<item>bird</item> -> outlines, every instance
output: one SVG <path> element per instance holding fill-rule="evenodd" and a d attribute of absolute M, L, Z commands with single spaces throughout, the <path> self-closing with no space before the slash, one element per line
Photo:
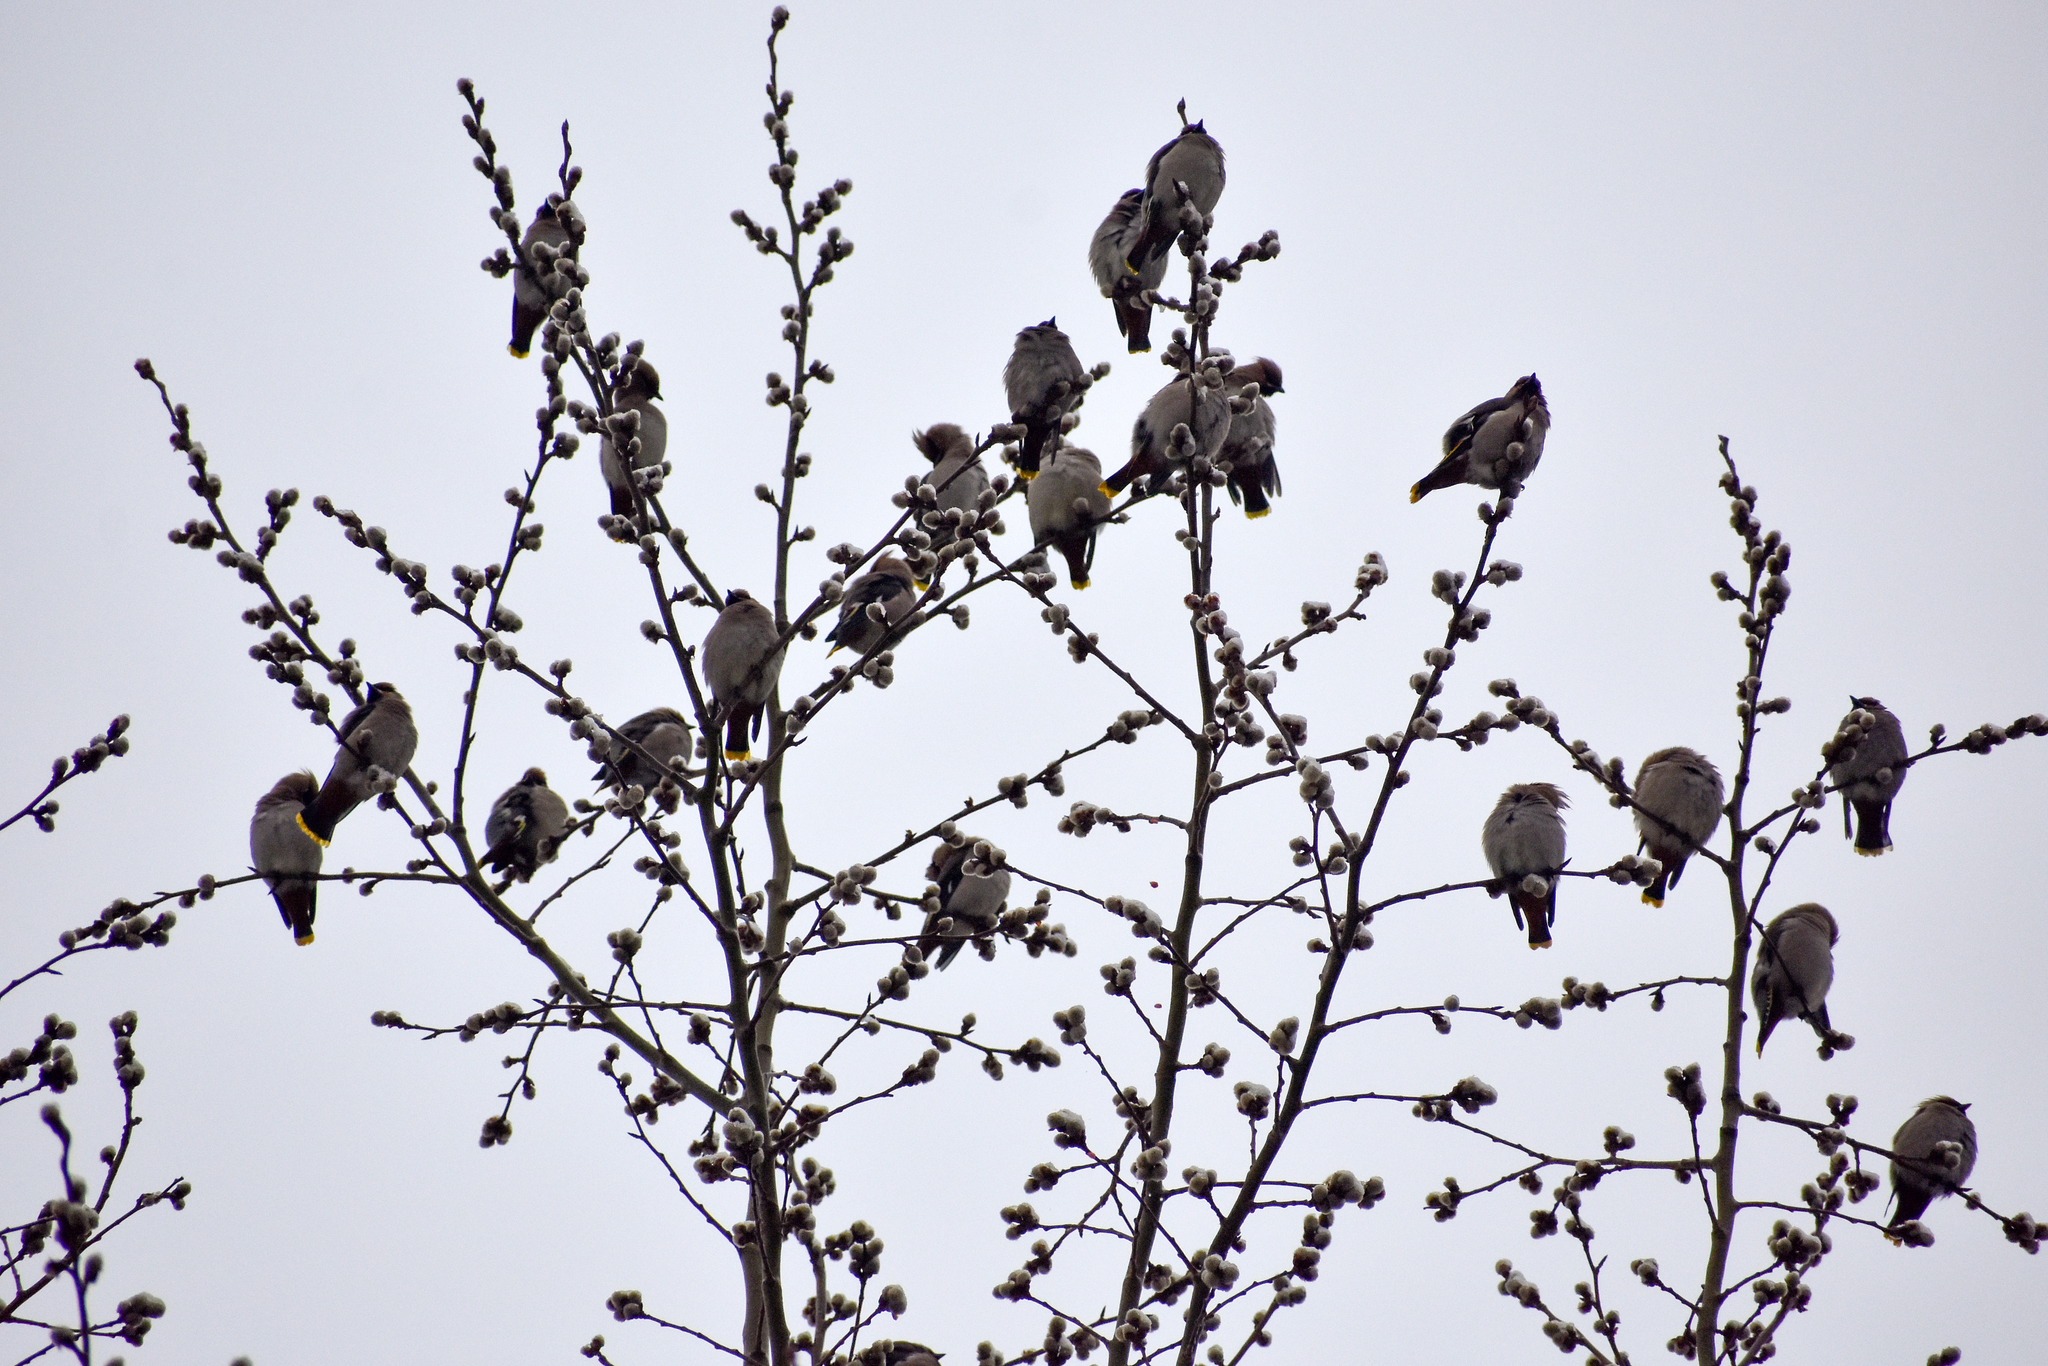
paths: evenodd
<path fill-rule="evenodd" d="M 1919 1219 L 1936 1199 L 1948 1197 L 1966 1181 L 1974 1167 L 1978 1149 L 1975 1124 L 1966 1116 L 1970 1106 L 1943 1095 L 1924 1100 L 1894 1135 L 1891 1148 L 1896 1155 L 1889 1166 L 1895 1209 L 1885 1231 L 1895 1244 L 1903 1241 L 1895 1232 L 1902 1224 Z M 1934 1153 L 1937 1143 L 1956 1144 L 1954 1166 Z"/>
<path fill-rule="evenodd" d="M 899 1340 L 890 1344 L 883 1356 L 883 1366 L 939 1366 L 940 1358 L 944 1355 L 919 1343 Z"/>
<path fill-rule="evenodd" d="M 1513 784 L 1505 791 L 1483 826 L 1482 846 L 1490 868 L 1510 898 L 1518 927 L 1525 924 L 1531 949 L 1551 947 L 1558 877 L 1566 862 L 1566 834 L 1561 812 L 1570 804 L 1561 789 L 1546 783 Z M 1523 889 L 1523 880 L 1533 875 L 1547 883 L 1543 891 L 1534 895 Z"/>
<path fill-rule="evenodd" d="M 1688 857 L 1712 836 L 1721 819 L 1725 797 L 1722 778 L 1709 759 L 1688 747 L 1671 747 L 1654 752 L 1643 761 L 1637 776 L 1634 820 L 1640 836 L 1640 844 L 1661 866 L 1655 882 L 1641 894 L 1643 903 L 1662 907 L 1669 888 L 1677 885 Z"/>
<path fill-rule="evenodd" d="M 411 709 L 401 694 L 389 683 L 373 683 L 366 690 L 364 702 L 348 713 L 338 729 L 340 748 L 314 802 L 298 817 L 299 826 L 323 846 L 331 842 L 335 827 L 373 793 L 373 766 L 396 778 L 406 774 L 417 747 L 418 736 Z"/>
<path fill-rule="evenodd" d="M 701 659 L 704 676 L 718 710 L 725 717 L 725 758 L 737 761 L 750 757 L 749 734 L 758 735 L 761 711 L 776 688 L 785 654 L 772 612 L 742 588 L 727 593 L 726 604 L 703 642 Z"/>
<path fill-rule="evenodd" d="M 1059 433 L 1065 413 L 1078 405 L 1090 380 L 1065 333 L 1058 328 L 1054 317 L 1022 330 L 1017 335 L 1012 355 L 1004 369 L 1003 382 L 1013 422 L 1025 426 L 1018 467 L 1022 478 L 1035 478 L 1046 443 Z"/>
<path fill-rule="evenodd" d="M 1111 500 L 1104 489 L 1099 458 L 1085 449 L 1066 445 L 1055 452 L 1038 477 L 1026 489 L 1026 500 L 1035 545 L 1053 545 L 1067 560 L 1072 586 L 1079 591 L 1088 588 L 1099 527 L 1110 511 Z"/>
<path fill-rule="evenodd" d="M 1833 976 L 1832 948 L 1838 939 L 1838 925 L 1829 911 L 1814 902 L 1791 907 L 1773 919 L 1763 930 L 1750 986 L 1760 1023 L 1756 1049 L 1759 1058 L 1778 1021 L 1796 1018 L 1806 1019 L 1824 1040 L 1833 1033 L 1824 1002 Z"/>
<path fill-rule="evenodd" d="M 656 707 L 633 717 L 618 728 L 618 733 L 652 755 L 653 762 L 632 749 L 613 744 L 609 760 L 602 760 L 593 780 L 623 789 L 634 785 L 651 792 L 666 778 L 674 776 L 669 761 L 677 757 L 687 760 L 692 756 L 691 731 L 687 719 L 672 707 Z"/>
<path fill-rule="evenodd" d="M 1280 367 L 1264 357 L 1235 368 L 1225 377 L 1224 390 L 1241 394 L 1249 404 L 1248 411 L 1233 414 L 1218 460 L 1231 464 L 1226 484 L 1233 503 L 1242 503 L 1248 520 L 1265 517 L 1270 511 L 1270 497 L 1281 493 L 1281 485 L 1273 450 L 1277 419 L 1265 398 L 1284 392 Z"/>
<path fill-rule="evenodd" d="M 249 831 L 253 869 L 264 878 L 283 921 L 301 947 L 312 944 L 317 891 L 316 877 L 322 864 L 323 844 L 302 826 L 300 817 L 318 794 L 319 784 L 310 770 L 287 774 L 256 803 Z"/>
<path fill-rule="evenodd" d="M 1184 461 L 1172 444 L 1173 434 L 1179 424 L 1187 426 L 1193 441 L 1194 453 L 1213 461 L 1224 446 L 1232 420 L 1226 388 L 1228 380 L 1212 388 L 1199 373 L 1175 377 L 1153 395 L 1133 426 L 1130 460 L 1106 481 L 1105 486 L 1110 495 L 1120 494 L 1140 475 L 1155 483 L 1170 468 Z"/>
<path fill-rule="evenodd" d="M 1142 226 L 1139 220 L 1144 193 L 1142 189 L 1127 190 L 1093 234 L 1089 251 L 1090 269 L 1103 296 L 1111 300 L 1119 333 L 1126 338 L 1128 353 L 1150 352 L 1149 328 L 1152 310 L 1143 292 L 1159 288 L 1170 260 L 1163 252 L 1135 273 L 1126 262 L 1136 248 Z"/>
<path fill-rule="evenodd" d="M 547 292 L 536 278 L 547 273 L 547 269 L 534 255 L 534 247 L 542 242 L 559 253 L 570 246 L 571 235 L 561 218 L 566 211 L 573 221 L 576 211 L 567 201 L 550 200 L 539 207 L 520 244 L 522 263 L 512 270 L 513 304 L 511 338 L 507 349 L 515 358 L 524 359 L 529 355 L 533 336 L 547 315 L 551 300 Z"/>
<path fill-rule="evenodd" d="M 941 843 L 926 873 L 939 889 L 939 909 L 929 914 L 918 944 L 922 958 L 929 962 L 936 953 L 936 969 L 945 970 L 975 934 L 988 932 L 996 926 L 1011 888 L 1011 875 L 1006 868 L 994 867 L 975 855 L 976 841 L 969 839 L 960 844 Z"/>
<path fill-rule="evenodd" d="M 659 374 L 652 365 L 641 359 L 633 369 L 622 375 L 612 396 L 615 413 L 637 412 L 639 450 L 632 455 L 630 469 L 610 435 L 604 436 L 600 448 L 600 470 L 610 493 L 612 514 L 629 517 L 637 508 L 632 470 L 659 466 L 664 459 L 668 432 L 666 417 L 653 401 L 661 397 Z"/>
<path fill-rule="evenodd" d="M 832 654 L 843 648 L 863 655 L 876 646 L 912 612 L 919 595 L 912 572 L 902 559 L 886 555 L 877 558 L 873 568 L 850 582 L 841 601 L 839 621 L 826 638 L 834 643 Z M 878 604 L 885 615 L 878 621 L 868 609 Z"/>
<path fill-rule="evenodd" d="M 1829 777 L 1844 800 L 1844 835 L 1851 836 L 1851 809 L 1854 813 L 1854 849 L 1859 856 L 1879 857 L 1894 846 L 1887 831 L 1892 802 L 1906 777 L 1908 752 L 1899 720 L 1873 697 L 1851 697 L 1852 710 L 1844 719 L 1836 740 L 1831 742 L 1824 756 L 1830 760 Z M 1861 726 L 1844 749 L 1840 738 L 1857 720 L 1857 712 L 1869 713 L 1874 719 L 1868 726 Z"/>
<path fill-rule="evenodd" d="M 1142 277 L 1154 261 L 1163 261 L 1181 229 L 1181 210 L 1189 202 L 1201 215 L 1211 214 L 1220 198 L 1226 180 L 1223 150 L 1199 122 L 1184 124 L 1180 134 L 1154 154 L 1147 166 L 1144 191 L 1138 212 L 1137 243 L 1125 257 L 1128 271 Z"/>
<path fill-rule="evenodd" d="M 529 768 L 518 782 L 498 797 L 491 808 L 485 827 L 486 852 L 482 860 L 493 872 L 508 873 L 525 884 L 539 867 L 554 860 L 558 846 L 571 826 L 567 803 L 547 786 L 547 776 L 540 767 Z"/>
<path fill-rule="evenodd" d="M 1411 503 L 1419 501 L 1429 492 L 1467 482 L 1488 489 L 1516 489 L 1534 470 L 1540 460 L 1551 416 L 1537 376 L 1530 374 L 1517 379 L 1504 397 L 1485 401 L 1462 415 L 1443 435 L 1443 460 L 1411 488 Z"/>
<path fill-rule="evenodd" d="M 933 489 L 937 500 L 934 514 L 940 521 L 924 528 L 932 533 L 934 548 L 955 539 L 943 526 L 944 513 L 955 510 L 966 515 L 969 527 L 980 512 L 979 496 L 991 487 L 989 476 L 977 453 L 973 439 L 955 423 L 938 423 L 912 434 L 913 444 L 933 465 L 930 475 L 920 481 Z"/>

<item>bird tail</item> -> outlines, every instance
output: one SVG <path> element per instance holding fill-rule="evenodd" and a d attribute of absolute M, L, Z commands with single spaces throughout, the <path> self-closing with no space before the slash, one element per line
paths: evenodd
<path fill-rule="evenodd" d="M 545 310 L 527 307 L 515 300 L 514 304 L 511 340 L 507 349 L 514 358 L 525 359 L 529 355 L 533 336 L 545 317 Z"/>
<path fill-rule="evenodd" d="M 1854 803 L 1856 819 L 1855 850 L 1858 855 L 1871 857 L 1880 856 L 1893 847 L 1888 832 L 1889 801 L 1858 801 Z"/>
<path fill-rule="evenodd" d="M 1229 481 L 1228 487 L 1234 502 L 1242 501 L 1247 519 L 1258 519 L 1269 515 L 1271 507 L 1263 479 L 1239 476 L 1235 471 Z"/>
<path fill-rule="evenodd" d="M 1466 456 L 1461 452 L 1446 458 L 1411 488 L 1411 504 L 1420 501 L 1427 493 L 1457 485 L 1466 481 Z"/>
<path fill-rule="evenodd" d="M 1051 433 L 1051 426 L 1041 418 L 1027 421 L 1025 434 L 1020 451 L 1018 470 L 1024 479 L 1035 478 L 1039 470 L 1044 446 Z"/>
<path fill-rule="evenodd" d="M 727 718 L 724 757 L 731 761 L 746 760 L 750 755 L 749 722 L 759 714 L 759 708 L 738 708 Z"/>
<path fill-rule="evenodd" d="M 1119 331 L 1126 337 L 1128 354 L 1150 352 L 1149 330 L 1152 314 L 1152 308 L 1134 293 L 1119 293 L 1114 302 Z"/>
<path fill-rule="evenodd" d="M 288 881 L 282 883 L 273 890 L 273 897 L 285 925 L 292 931 L 296 943 L 300 946 L 308 946 L 314 942 L 313 926 L 317 884 L 311 881 Z"/>
<path fill-rule="evenodd" d="M 1078 532 L 1062 536 L 1055 542 L 1069 566 L 1071 585 L 1077 590 L 1084 590 L 1090 585 L 1093 553 L 1097 535 L 1092 529 L 1084 533 Z"/>
<path fill-rule="evenodd" d="M 1761 1057 L 1768 1039 L 1774 1030 L 1778 1019 L 1776 1007 L 1775 989 L 1771 989 L 1767 995 L 1766 1000 L 1760 1008 L 1761 1020 L 1756 1045 L 1756 1056 Z"/>
<path fill-rule="evenodd" d="M 1531 950 L 1552 947 L 1551 925 L 1554 918 L 1555 883 L 1543 897 L 1527 897 L 1518 890 L 1511 893 L 1511 900 L 1517 912 L 1517 920 L 1525 924 Z"/>
<path fill-rule="evenodd" d="M 614 516 L 631 517 L 636 510 L 634 496 L 630 488 L 611 487 L 610 491 L 611 509 Z"/>
<path fill-rule="evenodd" d="M 1663 905 L 1670 889 L 1677 884 L 1687 855 L 1680 853 L 1667 857 L 1668 850 L 1654 849 L 1650 853 L 1660 863 L 1660 872 L 1653 884 L 1644 892 L 1641 899 L 1644 903 L 1659 907 Z"/>
<path fill-rule="evenodd" d="M 1120 495 L 1137 478 L 1142 475 L 1148 476 L 1155 472 L 1155 466 L 1144 454 L 1135 455 L 1122 467 L 1102 482 L 1112 497 Z"/>
<path fill-rule="evenodd" d="M 1807 1012 L 1807 1020 L 1824 1039 L 1834 1033 L 1824 1001 Z"/>
<path fill-rule="evenodd" d="M 331 843 L 335 829 L 360 803 L 361 798 L 351 798 L 343 785 L 331 781 L 322 787 L 311 806 L 304 809 L 298 817 L 299 828 L 325 848 Z"/>

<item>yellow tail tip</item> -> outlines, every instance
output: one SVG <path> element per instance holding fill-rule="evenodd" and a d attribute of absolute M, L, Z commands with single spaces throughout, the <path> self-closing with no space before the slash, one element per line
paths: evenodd
<path fill-rule="evenodd" d="M 331 840 L 322 837 L 312 830 L 306 821 L 302 811 L 295 818 L 297 824 L 301 831 L 323 848 L 329 847 Z"/>
<path fill-rule="evenodd" d="M 300 947 L 309 946 L 314 943 L 315 935 L 310 931 L 304 935 L 295 937 L 295 943 Z"/>
<path fill-rule="evenodd" d="M 1083 578 L 1084 579 L 1075 579 L 1071 581 L 1073 588 L 1077 590 L 1086 590 L 1090 585 L 1091 580 Z"/>
<path fill-rule="evenodd" d="M 1876 849 L 1866 849 L 1858 846 L 1855 851 L 1858 856 L 1869 857 L 1879 857 L 1889 851 L 1890 846 Z"/>
<path fill-rule="evenodd" d="M 928 592 L 931 586 L 928 581 L 922 582 L 913 579 L 914 588 L 920 593 Z"/>
<path fill-rule="evenodd" d="M 525 359 L 530 355 L 529 351 L 518 348 L 516 345 L 508 343 L 507 349 L 509 354 L 518 359 Z"/>
<path fill-rule="evenodd" d="M 1539 943 L 1530 943 L 1531 950 L 1546 949 L 1552 947 L 1552 941 L 1546 940 Z"/>
<path fill-rule="evenodd" d="M 735 750 L 729 747 L 724 750 L 724 757 L 729 761 L 743 761 L 748 759 L 750 755 L 750 750 L 745 748 Z"/>
<path fill-rule="evenodd" d="M 1642 903 L 1648 905 L 1661 908 L 1664 903 L 1662 899 L 1654 897 L 1649 891 L 1645 891 L 1641 897 Z"/>
<path fill-rule="evenodd" d="M 1246 514 L 1247 520 L 1255 520 L 1267 517 L 1270 512 L 1270 508 L 1255 511 L 1247 510 Z"/>
<path fill-rule="evenodd" d="M 1410 500 L 1411 505 L 1419 502 L 1424 495 L 1422 490 L 1418 487 L 1411 488 Z"/>
<path fill-rule="evenodd" d="M 1109 498 L 1114 499 L 1115 495 L 1106 482 L 1098 483 L 1098 492 Z"/>
<path fill-rule="evenodd" d="M 828 659 L 846 647 L 842 644 L 835 644 L 832 649 L 828 652 Z M 731 757 L 729 753 L 727 757 Z"/>
<path fill-rule="evenodd" d="M 1018 474 L 1021 481 L 1029 482 L 1035 479 L 1039 472 L 1035 470 L 1031 471 L 1026 471 L 1020 470 Z"/>

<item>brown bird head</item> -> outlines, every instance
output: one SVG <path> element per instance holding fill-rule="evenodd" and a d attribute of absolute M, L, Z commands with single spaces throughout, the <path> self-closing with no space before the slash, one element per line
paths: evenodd
<path fill-rule="evenodd" d="M 391 684 L 387 682 L 371 683 L 365 692 L 365 700 L 367 705 L 375 705 L 387 696 L 403 701 L 402 694 Z"/>
<path fill-rule="evenodd" d="M 1267 358 L 1259 357 L 1235 367 L 1228 377 L 1228 382 L 1234 386 L 1256 383 L 1262 396 L 1269 397 L 1283 392 L 1281 370 L 1277 363 Z"/>
<path fill-rule="evenodd" d="M 956 423 L 937 423 L 926 429 L 913 433 L 913 443 L 923 455 L 935 465 L 952 453 L 964 454 L 971 453 L 972 441 Z"/>
<path fill-rule="evenodd" d="M 725 606 L 729 608 L 741 602 L 749 602 L 753 601 L 751 594 L 747 590 L 735 588 L 729 591 L 725 599 Z"/>
<path fill-rule="evenodd" d="M 1839 938 L 1838 924 L 1830 912 L 1818 903 L 1804 903 L 1788 909 L 1780 918 L 1804 918 L 1822 926 L 1827 930 L 1830 946 L 1838 942 Z"/>
<path fill-rule="evenodd" d="M 1505 797 L 1520 800 L 1540 800 L 1558 810 L 1568 809 L 1569 801 L 1564 792 L 1553 784 L 1540 783 L 1514 784 L 1508 788 Z"/>
<path fill-rule="evenodd" d="M 530 787 L 545 787 L 548 781 L 545 772 L 536 766 L 525 771 L 520 780 L 519 785 Z"/>
<path fill-rule="evenodd" d="M 642 358 L 635 367 L 622 376 L 616 394 L 617 401 L 628 404 L 644 400 L 661 398 L 658 370 Z"/>

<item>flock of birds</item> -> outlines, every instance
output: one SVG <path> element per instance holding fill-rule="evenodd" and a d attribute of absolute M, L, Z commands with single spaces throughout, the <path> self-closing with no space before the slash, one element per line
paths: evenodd
<path fill-rule="evenodd" d="M 1266 399 L 1283 392 L 1280 366 L 1262 357 L 1241 365 L 1222 353 L 1195 361 L 1177 338 L 1167 356 L 1178 368 L 1135 421 L 1128 462 L 1105 480 L 1098 457 L 1061 439 L 1094 378 L 1052 319 L 1020 331 L 1003 377 L 1035 544 L 1063 554 L 1075 589 L 1087 588 L 1097 536 L 1115 496 L 1134 486 L 1150 493 L 1176 471 L 1212 472 L 1252 519 L 1266 515 L 1281 486 L 1273 449 L 1277 421 Z M 339 726 L 339 749 L 324 783 L 305 770 L 287 775 L 257 802 L 250 832 L 252 859 L 298 945 L 311 945 L 319 869 L 338 824 L 372 795 L 392 791 L 411 763 L 419 739 L 410 707 L 394 686 L 379 682 Z M 1090 268 L 1132 353 L 1150 351 L 1150 320 L 1175 242 L 1195 256 L 1225 184 L 1223 149 L 1183 108 L 1183 131 L 1150 158 L 1143 187 L 1124 192 L 1090 240 Z M 1550 947 L 1566 850 L 1563 792 L 1547 782 L 1511 785 L 1483 824 L 1482 851 L 1532 949 Z M 1441 461 L 1411 488 L 1411 502 L 1458 483 L 1514 492 L 1538 465 L 1551 419 L 1542 387 L 1533 373 L 1461 415 L 1443 435 Z M 1638 772 L 1634 816 L 1642 847 L 1661 867 L 1642 900 L 1660 907 L 1690 858 L 1718 828 L 1726 795 L 1717 768 L 1697 751 L 1677 746 L 1650 754 Z M 773 614 L 744 590 L 730 592 L 698 655 L 730 761 L 746 760 L 785 657 Z M 1825 1041 L 1832 1035 L 1825 1004 L 1839 928 L 1830 911 L 1812 902 L 1786 910 L 1764 927 L 1750 989 L 1759 1014 L 1758 1055 L 1781 1020 L 1805 1019 Z M 1888 851 L 1890 806 L 1905 777 L 1908 753 L 1898 719 L 1873 698 L 1855 698 L 1829 769 L 1861 856 Z M 1964 1105 L 1944 1096 L 1923 1101 L 1893 1139 L 1894 1231 L 1963 1184 L 1974 1166 L 1977 1134 Z M 972 838 L 957 834 L 941 842 L 927 872 L 937 889 L 918 948 L 942 970 L 977 936 L 993 929 L 1010 893 L 1010 875 Z M 624 424 L 607 430 L 599 457 L 614 517 L 632 518 L 647 488 L 637 472 L 663 468 L 667 436 L 658 374 L 636 346 L 628 348 L 612 397 Z M 485 829 L 485 866 L 522 883 L 552 859 L 572 825 L 568 805 L 533 767 L 494 801 Z M 688 719 L 662 706 L 620 726 L 625 744 L 596 735 L 597 781 L 643 794 L 685 776 L 695 749 Z M 972 436 L 945 422 L 913 434 L 937 502 L 922 524 L 942 531 L 969 525 L 996 497 Z M 908 617 L 927 585 L 908 561 L 885 555 L 845 588 L 831 643 L 863 654 Z M 538 276 L 573 249 L 574 204 L 552 195 L 527 229 L 513 283 L 512 354 L 524 358 L 553 301 Z M 902 1342 L 903 1366 L 938 1353 Z"/>

